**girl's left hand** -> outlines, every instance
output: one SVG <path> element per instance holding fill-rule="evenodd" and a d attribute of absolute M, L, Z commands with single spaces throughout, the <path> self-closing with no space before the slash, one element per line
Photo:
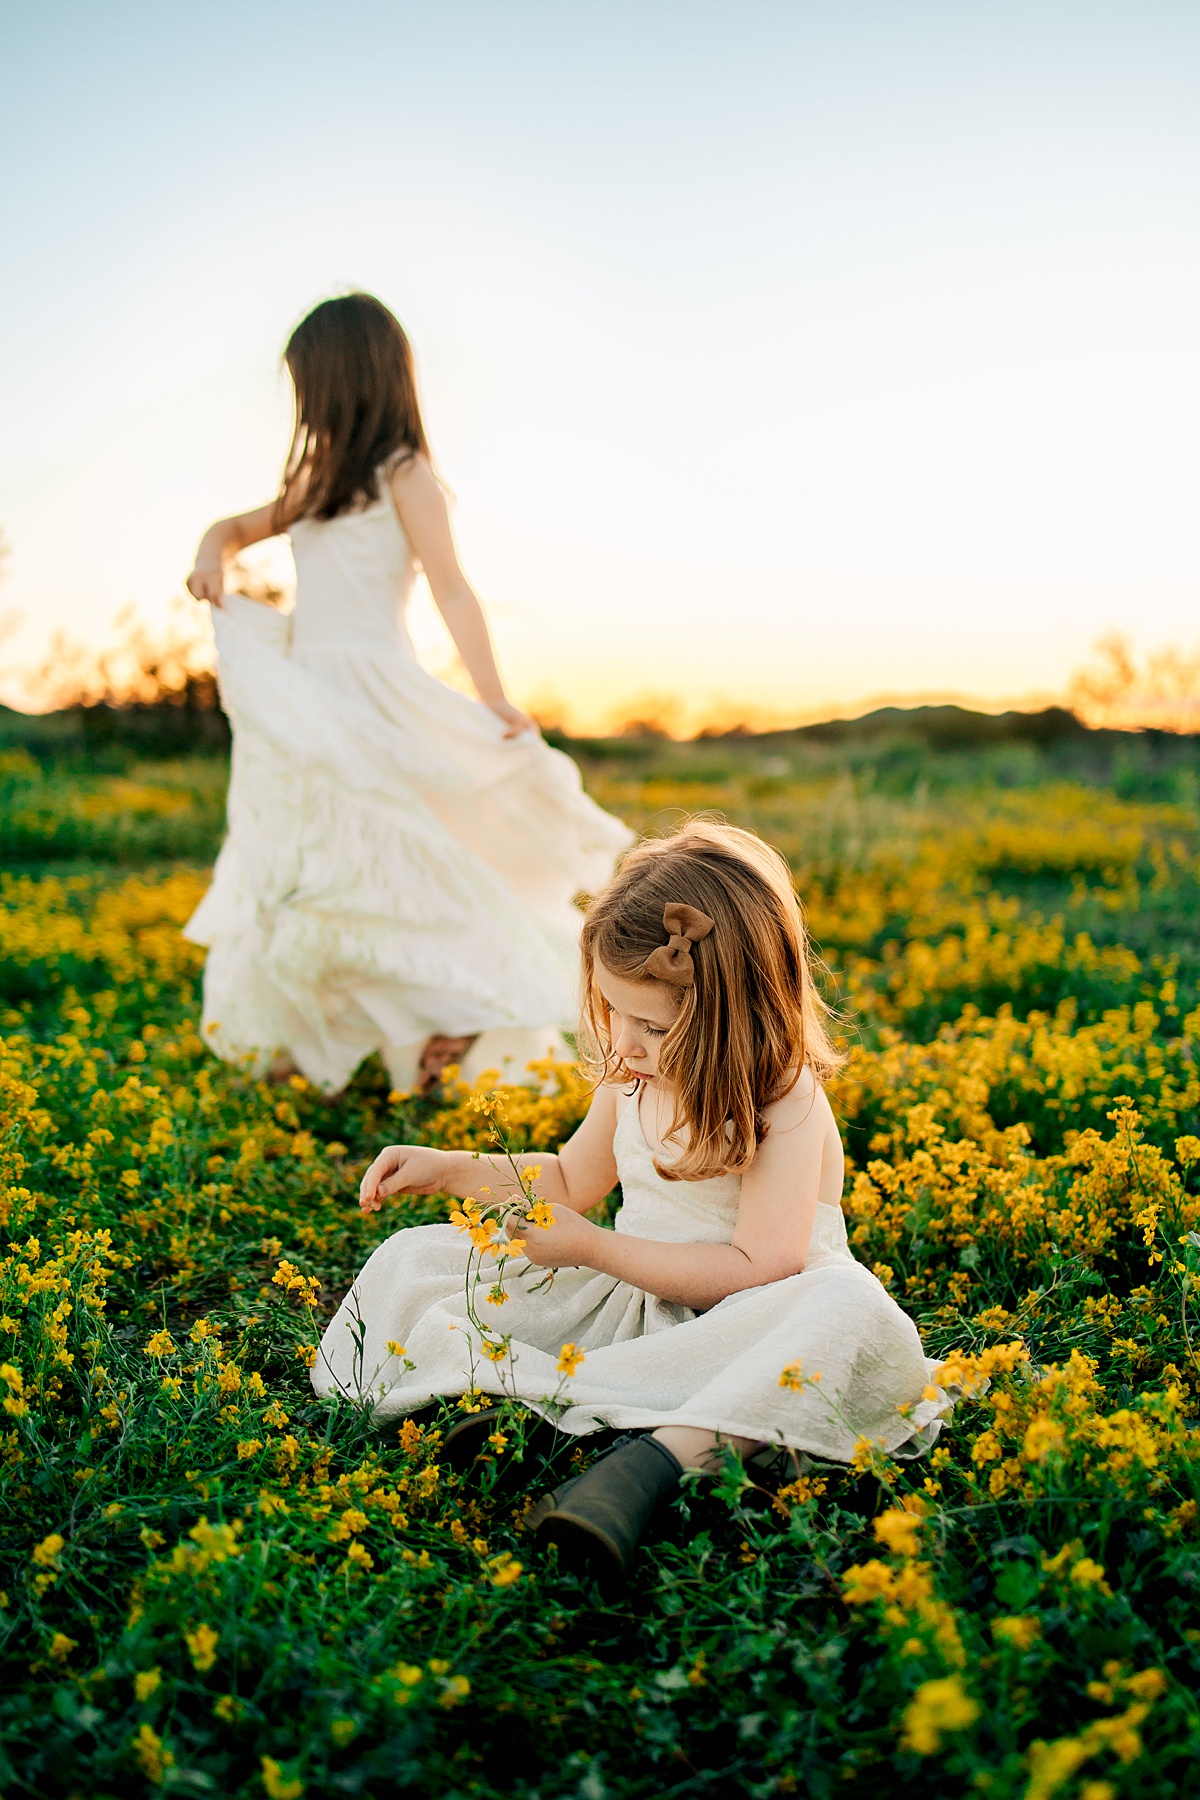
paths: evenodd
<path fill-rule="evenodd" d="M 589 1265 L 589 1253 L 599 1228 L 573 1210 L 561 1204 L 555 1207 L 543 1202 L 532 1208 L 531 1222 L 513 1221 L 509 1235 L 518 1235 L 524 1245 L 524 1254 L 537 1266 L 550 1268 Z M 535 1221 L 548 1212 L 553 1215 L 551 1224 L 540 1224 Z"/>
<path fill-rule="evenodd" d="M 503 734 L 505 740 L 514 739 L 526 731 L 537 733 L 536 723 L 527 715 L 507 700 L 489 700 L 484 703 L 504 724 L 506 728 Z"/>

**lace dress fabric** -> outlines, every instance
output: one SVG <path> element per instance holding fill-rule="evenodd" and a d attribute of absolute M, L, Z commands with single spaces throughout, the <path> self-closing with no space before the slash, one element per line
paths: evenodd
<path fill-rule="evenodd" d="M 562 1051 L 561 1028 L 574 1018 L 579 917 L 574 896 L 602 885 L 632 834 L 584 795 L 576 766 L 532 733 L 506 742 L 496 715 L 430 676 L 417 662 L 404 617 L 418 569 L 385 484 L 379 501 L 326 522 L 300 520 L 290 532 L 298 577 L 296 608 L 289 617 L 233 593 L 214 612 L 222 700 L 234 732 L 226 836 L 208 893 L 186 927 L 186 935 L 209 948 L 204 985 L 204 1035 L 217 1054 L 261 1071 L 283 1050 L 316 1085 L 335 1091 L 370 1051 L 381 1050 L 396 1086 L 411 1087 L 421 1046 L 431 1034 L 481 1035 L 463 1068 L 468 1078 L 490 1066 L 520 1080 L 530 1058 Z"/>
<path fill-rule="evenodd" d="M 325 1333 L 311 1378 L 318 1394 L 345 1394 L 385 1416 L 407 1413 L 438 1395 L 457 1395 L 472 1388 L 518 1398 L 536 1410 L 568 1409 L 556 1421 L 564 1431 L 585 1435 L 605 1425 L 628 1430 L 683 1424 L 779 1444 L 825 1458 L 849 1461 L 861 1436 L 903 1455 L 917 1455 L 931 1445 L 951 1400 L 945 1392 L 925 1399 L 936 1365 L 925 1357 L 916 1328 L 879 1282 L 850 1252 L 841 1208 L 820 1204 L 803 1273 L 730 1296 L 702 1314 L 592 1270 L 564 1268 L 544 1287 L 545 1271 L 523 1261 L 509 1265 L 507 1302 L 496 1308 L 485 1297 L 490 1278 L 475 1291 L 476 1312 L 511 1340 L 509 1359 L 497 1365 L 482 1357 L 466 1305 L 467 1239 L 450 1224 L 398 1231 L 373 1253 Z M 614 1141 L 622 1194 L 615 1230 L 661 1242 L 730 1243 L 737 1218 L 741 1183 L 737 1175 L 690 1183 L 665 1181 L 655 1169 L 634 1102 L 621 1112 Z M 587 1353 L 575 1375 L 563 1383 L 555 1365 L 566 1341 Z M 782 1370 L 798 1361 L 812 1386 L 782 1387 Z M 389 1341 L 405 1347 L 403 1360 L 387 1348 Z"/>

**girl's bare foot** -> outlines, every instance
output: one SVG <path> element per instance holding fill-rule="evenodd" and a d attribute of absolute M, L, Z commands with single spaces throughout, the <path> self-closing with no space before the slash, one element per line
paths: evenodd
<path fill-rule="evenodd" d="M 422 1049 L 417 1072 L 417 1093 L 425 1097 L 436 1088 L 446 1068 L 461 1061 L 474 1043 L 478 1034 L 457 1037 L 435 1034 L 429 1038 Z"/>
<path fill-rule="evenodd" d="M 284 1085 L 294 1076 L 301 1073 L 298 1066 L 288 1053 L 282 1052 L 276 1056 L 266 1072 L 264 1079 L 271 1085 Z"/>

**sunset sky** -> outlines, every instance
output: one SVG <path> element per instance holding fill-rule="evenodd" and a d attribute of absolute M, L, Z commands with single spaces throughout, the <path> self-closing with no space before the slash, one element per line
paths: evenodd
<path fill-rule="evenodd" d="M 176 594 L 210 518 L 269 498 L 287 439 L 290 401 L 277 358 L 290 327 L 314 301 L 349 285 L 371 288 L 398 312 L 414 340 L 436 463 L 452 489 L 463 563 L 491 613 L 514 694 L 593 727 L 656 696 L 677 699 L 682 718 L 828 715 L 885 696 L 957 695 L 991 704 L 1056 695 L 1102 631 L 1123 630 L 1145 647 L 1200 639 L 1200 10 L 1192 0 L 722 0 L 362 0 L 354 7 L 260 0 L 173 5 L 48 3 L 6 12 L 0 49 L 4 285 L 0 291 L 0 523 L 10 549 L 0 601 L 25 621 L 0 647 L 7 669 L 34 658 L 57 626 L 100 640 L 125 602 L 155 614 Z"/>

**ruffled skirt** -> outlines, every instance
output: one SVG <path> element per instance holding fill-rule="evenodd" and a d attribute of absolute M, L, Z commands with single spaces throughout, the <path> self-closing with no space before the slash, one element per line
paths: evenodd
<path fill-rule="evenodd" d="M 446 1224 L 400 1230 L 374 1251 L 325 1333 L 311 1378 L 317 1393 L 370 1405 L 379 1417 L 403 1415 L 439 1395 L 454 1396 L 477 1389 L 499 1398 L 507 1395 L 553 1417 L 562 1430 L 584 1436 L 606 1425 L 628 1431 L 682 1424 L 786 1446 L 824 1458 L 848 1462 L 863 1437 L 894 1453 L 915 1456 L 930 1446 L 952 1401 L 929 1387 L 936 1367 L 924 1354 L 916 1328 L 875 1277 L 849 1254 L 839 1209 L 821 1208 L 837 1218 L 823 1222 L 805 1270 L 796 1276 L 732 1295 L 701 1315 L 590 1269 L 563 1268 L 546 1286 L 546 1271 L 522 1261 L 509 1267 L 502 1306 L 486 1300 L 490 1278 L 474 1288 L 473 1309 L 509 1347 L 498 1363 L 485 1356 L 467 1301 L 468 1247 L 460 1231 Z M 559 1359 L 565 1343 L 585 1352 L 573 1375 L 560 1374 Z"/>
<path fill-rule="evenodd" d="M 311 645 L 292 655 L 288 617 L 232 594 L 215 614 L 222 699 L 234 733 L 227 834 L 209 891 L 185 931 L 209 950 L 204 983 L 204 1035 L 217 1054 L 262 1071 L 279 1052 L 287 1052 L 310 1080 L 329 1091 L 342 1086 L 365 1055 L 381 1050 L 396 1086 L 411 1087 L 421 1046 L 431 1034 L 480 1035 L 464 1073 L 495 1067 L 518 1080 L 531 1057 L 562 1053 L 561 1031 L 575 1016 L 579 894 L 602 886 L 632 834 L 584 794 L 575 764 L 532 734 L 506 743 L 494 714 L 426 674 L 399 643 Z"/>

